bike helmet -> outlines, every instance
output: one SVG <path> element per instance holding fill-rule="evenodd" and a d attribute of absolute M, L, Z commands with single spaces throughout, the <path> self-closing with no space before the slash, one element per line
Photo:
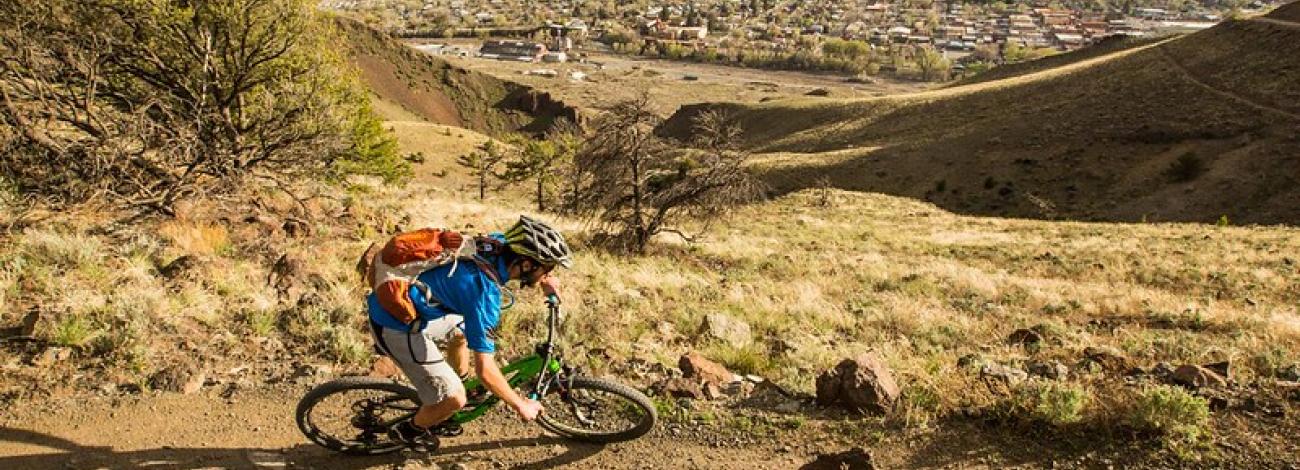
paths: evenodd
<path fill-rule="evenodd" d="M 519 255 L 533 259 L 545 265 L 553 266 L 557 265 L 568 268 L 572 265 L 571 252 L 562 235 L 550 226 L 540 221 L 521 215 L 519 221 L 504 233 L 507 248 Z"/>

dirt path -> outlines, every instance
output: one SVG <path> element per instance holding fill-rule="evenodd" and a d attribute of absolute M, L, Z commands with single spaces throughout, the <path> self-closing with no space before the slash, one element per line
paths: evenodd
<path fill-rule="evenodd" d="M 1289 111 L 1258 103 L 1233 92 L 1217 88 L 1202 80 L 1170 54 L 1166 48 L 1159 49 L 1162 58 L 1172 65 L 1179 75 L 1201 88 L 1210 93 L 1241 104 L 1248 107 L 1261 111 L 1276 114 L 1294 119 L 1300 120 L 1300 115 Z M 1280 22 L 1286 24 L 1288 22 Z"/>
<path fill-rule="evenodd" d="M 1250 19 L 1250 21 L 1255 21 L 1262 22 L 1284 27 L 1295 29 L 1300 29 L 1300 23 L 1273 18 L 1265 17 L 1255 17 Z"/>
<path fill-rule="evenodd" d="M 250 392 L 228 400 L 213 396 L 164 395 L 116 400 L 96 399 L 5 412 L 0 419 L 0 469 L 127 468 L 297 468 L 354 469 L 365 468 L 432 468 L 431 463 L 447 467 L 458 463 L 471 468 L 798 468 L 814 458 L 794 452 L 777 453 L 772 446 L 716 448 L 696 442 L 655 435 L 632 442 L 605 447 L 575 443 L 544 435 L 540 428 L 515 422 L 504 410 L 494 410 L 489 416 L 468 426 L 464 435 L 443 440 L 443 450 L 431 457 L 398 454 L 363 458 L 339 456 L 311 444 L 300 435 L 292 419 L 298 389 Z"/>

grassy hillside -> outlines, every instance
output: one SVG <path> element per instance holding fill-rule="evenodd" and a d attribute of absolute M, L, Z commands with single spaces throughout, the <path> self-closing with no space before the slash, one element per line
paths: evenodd
<path fill-rule="evenodd" d="M 526 86 L 453 66 L 442 60 L 409 48 L 385 34 L 354 20 L 339 17 L 335 23 L 345 39 L 348 57 L 359 69 L 361 77 L 377 98 L 379 110 L 390 120 L 408 120 L 411 115 L 432 123 L 461 127 L 492 134 L 519 130 L 542 131 L 557 117 L 578 118 L 576 110 Z"/>
<path fill-rule="evenodd" d="M 958 81 L 949 86 L 959 86 L 1005 79 L 1034 73 L 1118 52 L 1123 50 L 1148 44 L 1160 40 L 1160 38 L 1140 38 L 1121 36 L 1111 36 L 1094 45 L 1082 49 L 1029 61 L 995 67 L 986 72 Z"/>
<path fill-rule="evenodd" d="M 1014 78 L 908 95 L 833 103 L 810 100 L 779 101 L 755 105 L 724 104 L 743 124 L 752 150 L 777 153 L 784 164 L 766 167 L 767 180 L 781 193 L 813 186 L 823 179 L 838 188 L 883 192 L 928 200 L 953 211 L 976 214 L 1125 221 L 1160 220 L 1212 222 L 1226 215 L 1231 222 L 1295 223 L 1300 217 L 1300 56 L 1291 52 L 1300 39 L 1300 28 L 1254 20 L 1228 22 L 1200 33 Z M 685 108 L 665 126 L 664 132 L 681 136 L 697 107 Z"/>
<path fill-rule="evenodd" d="M 889 420 L 845 424 L 870 429 L 921 432 L 964 414 L 1014 422 L 1042 420 L 1033 395 L 1047 387 L 1083 397 L 1065 411 L 1074 416 L 1056 437 L 1083 446 L 1100 433 L 1124 441 L 1130 411 L 1148 390 L 1161 390 L 1150 376 L 1094 367 L 1085 357 L 1086 348 L 1109 348 L 1134 367 L 1231 360 L 1233 396 L 1275 406 L 1275 371 L 1300 359 L 1300 268 L 1292 253 L 1300 253 L 1300 233 L 1293 229 L 1215 227 L 1199 225 L 1124 225 L 1003 220 L 954 215 L 927 204 L 901 198 L 835 191 L 805 191 L 741 210 L 705 242 L 687 247 L 665 237 L 642 259 L 607 253 L 584 244 L 589 235 L 577 221 L 557 219 L 578 244 L 577 268 L 563 274 L 571 314 L 565 344 L 569 355 L 593 370 L 646 386 L 651 378 L 631 371 L 636 361 L 673 367 L 681 353 L 695 349 L 741 373 L 759 374 L 795 391 L 811 393 L 815 376 L 841 359 L 872 348 L 884 356 L 904 387 L 904 404 Z M 104 230 L 112 224 L 91 214 L 63 215 L 22 231 L 0 243 L 0 325 L 17 325 L 31 311 L 38 315 L 33 341 L 3 343 L 0 358 L 0 399 L 17 402 L 103 389 L 115 394 L 157 387 L 159 374 L 177 367 L 207 370 L 210 393 L 254 383 L 294 380 L 304 364 L 328 364 L 340 372 L 362 370 L 371 358 L 353 262 L 366 245 L 394 227 L 445 226 L 478 232 L 503 227 L 522 211 L 515 202 L 497 200 L 483 205 L 441 188 L 418 185 L 406 190 L 357 190 L 343 198 L 308 200 L 310 235 L 287 233 L 276 226 L 299 205 L 277 193 L 256 194 L 257 208 L 202 205 L 186 208 L 177 219 Z M 1256 429 L 1293 429 L 1296 422 L 1232 408 L 1201 425 L 1257 458 L 1295 458 L 1294 446 Z M 504 315 L 504 355 L 524 354 L 542 329 L 538 293 L 520 291 L 520 305 Z M 1072 372 L 1059 382 L 1031 380 L 1009 392 L 980 377 L 980 363 L 1020 366 L 1053 360 Z M 727 344 L 696 334 L 705 314 L 726 314 L 752 326 L 747 344 Z M 1005 339 L 1018 328 L 1036 328 L 1047 338 L 1030 351 Z M 284 253 L 302 263 L 284 284 L 274 266 Z M 67 348 L 71 357 L 46 363 L 47 348 Z"/>

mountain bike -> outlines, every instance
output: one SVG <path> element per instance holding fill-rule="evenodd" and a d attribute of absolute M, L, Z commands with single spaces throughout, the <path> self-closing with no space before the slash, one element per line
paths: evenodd
<path fill-rule="evenodd" d="M 511 387 L 527 391 L 529 397 L 541 401 L 546 410 L 535 420 L 542 428 L 566 438 L 592 443 L 614 443 L 638 438 L 651 431 L 657 420 L 656 409 L 649 398 L 635 389 L 611 380 L 585 376 L 563 362 L 556 339 L 560 315 L 559 303 L 548 299 L 547 335 L 545 342 L 537 345 L 533 354 L 508 364 L 501 369 Z M 314 443 L 333 451 L 355 455 L 374 455 L 402 450 L 406 445 L 388 438 L 388 429 L 414 415 L 421 405 L 415 389 L 392 379 L 358 376 L 335 379 L 313 388 L 298 402 L 296 421 L 303 434 Z M 463 425 L 481 417 L 501 401 L 488 393 L 485 387 L 477 378 L 463 382 L 469 397 L 479 396 L 434 430 L 440 436 L 455 436 L 463 432 Z"/>

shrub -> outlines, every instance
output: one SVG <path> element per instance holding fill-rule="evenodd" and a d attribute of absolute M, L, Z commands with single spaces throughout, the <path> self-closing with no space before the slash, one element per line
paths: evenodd
<path fill-rule="evenodd" d="M 1131 425 L 1138 430 L 1159 433 L 1167 444 L 1174 445 L 1197 443 L 1208 431 L 1209 409 L 1207 400 L 1193 395 L 1184 389 L 1171 386 L 1160 385 L 1146 389 L 1137 398 L 1130 413 Z"/>
<path fill-rule="evenodd" d="M 50 332 L 49 340 L 58 346 L 82 348 L 88 345 L 103 333 L 94 327 L 90 321 L 80 316 L 70 315 L 62 318 L 54 324 Z"/>
<path fill-rule="evenodd" d="M 1077 386 L 1061 384 L 1049 384 L 1038 389 L 1037 394 L 1037 403 L 1033 410 L 1033 416 L 1040 420 L 1056 426 L 1060 426 L 1080 422 L 1083 417 L 1083 412 L 1090 401 L 1091 395 L 1084 389 Z"/>
<path fill-rule="evenodd" d="M 1193 152 L 1186 152 L 1179 156 L 1173 164 L 1166 170 L 1166 174 L 1175 182 L 1187 182 L 1195 179 L 1205 172 L 1205 165 L 1202 159 Z"/>

